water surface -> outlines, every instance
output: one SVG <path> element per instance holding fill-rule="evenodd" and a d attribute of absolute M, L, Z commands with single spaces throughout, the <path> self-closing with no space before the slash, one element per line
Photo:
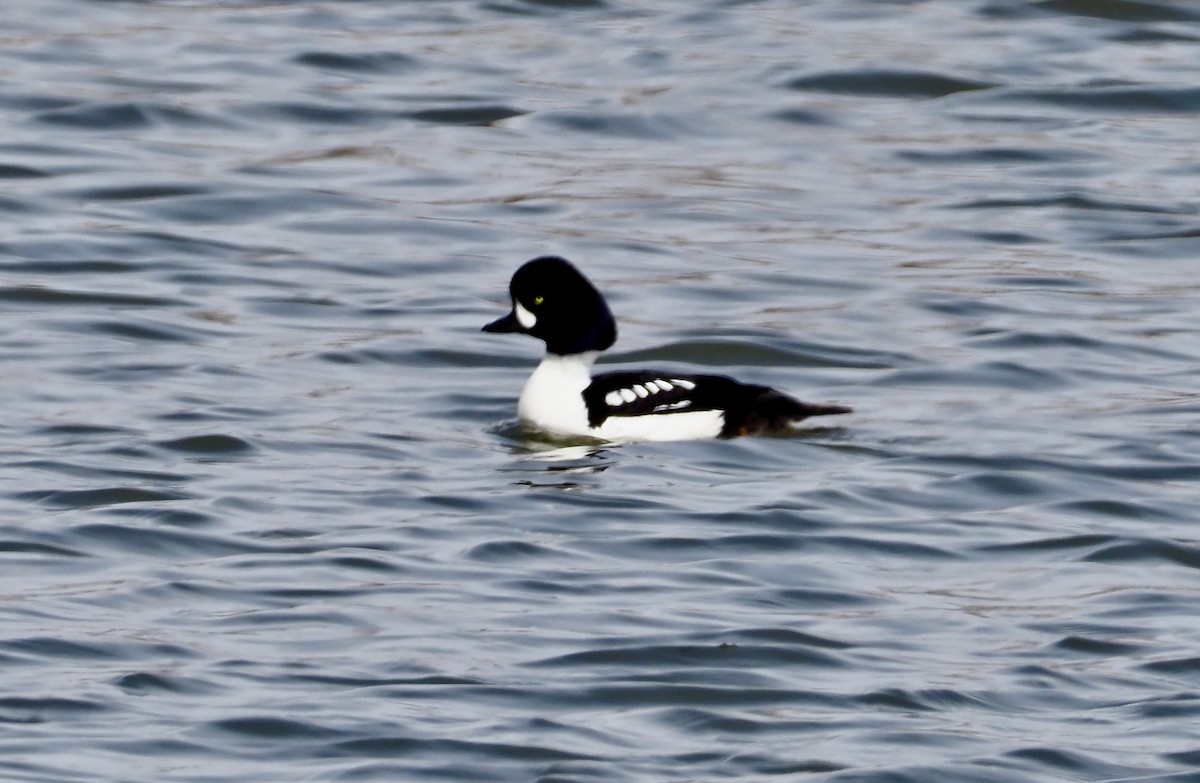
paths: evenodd
<path fill-rule="evenodd" d="M 154 3 L 13 0 L 0 33 L 0 351 L 5 369 L 0 511 L 0 766 L 11 781 L 446 780 L 1200 781 L 1196 511 L 1200 476 L 1197 156 L 1199 11 L 1186 2 L 545 2 Z M 623 335 L 607 361 L 720 372 L 857 409 L 792 437 L 558 450 L 528 438 L 514 421 L 516 397 L 539 352 L 533 341 L 478 332 L 507 308 L 506 280 L 523 260 L 550 251 L 574 259 L 609 295 Z"/>

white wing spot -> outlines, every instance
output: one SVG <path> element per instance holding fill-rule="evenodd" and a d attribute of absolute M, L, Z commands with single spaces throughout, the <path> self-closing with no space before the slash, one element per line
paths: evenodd
<path fill-rule="evenodd" d="M 638 384 L 634 384 L 629 387 L 610 391 L 604 397 L 605 404 L 612 408 L 617 408 L 634 402 L 639 399 L 644 399 L 662 392 L 669 392 L 677 389 L 687 391 L 695 388 L 696 383 L 683 379 L 674 379 L 668 380 L 657 379 Z M 669 403 L 660 404 L 654 408 L 652 412 L 674 411 L 690 407 L 693 404 L 691 400 L 684 399 Z"/>

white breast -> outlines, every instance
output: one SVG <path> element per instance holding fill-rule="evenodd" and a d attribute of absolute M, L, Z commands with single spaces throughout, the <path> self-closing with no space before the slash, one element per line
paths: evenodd
<path fill-rule="evenodd" d="M 588 353 L 569 356 L 547 354 L 526 383 L 518 404 L 518 413 L 523 420 L 541 429 L 561 434 L 600 437 L 588 425 L 586 407 L 581 393 L 591 382 L 590 367 L 598 354 Z"/>

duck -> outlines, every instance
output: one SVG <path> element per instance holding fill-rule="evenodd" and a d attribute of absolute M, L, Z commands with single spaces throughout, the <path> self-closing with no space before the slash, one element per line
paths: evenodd
<path fill-rule="evenodd" d="M 573 264 L 560 256 L 548 255 L 531 259 L 516 270 L 509 283 L 510 312 L 482 327 L 483 332 L 525 334 L 545 342 L 545 355 L 526 382 L 516 408 L 523 423 L 550 435 L 565 438 L 585 438 L 616 443 L 691 440 L 792 432 L 798 423 L 810 417 L 847 414 L 853 411 L 843 405 L 805 403 L 768 386 L 744 383 L 723 375 L 684 373 L 654 369 L 634 369 L 592 374 L 592 367 L 601 354 L 613 346 L 617 338 L 617 324 L 603 295 Z"/>

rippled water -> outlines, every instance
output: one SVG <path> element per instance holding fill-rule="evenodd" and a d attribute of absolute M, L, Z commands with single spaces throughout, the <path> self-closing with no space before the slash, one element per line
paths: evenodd
<path fill-rule="evenodd" d="M 1200 781 L 1200 549 L 1195 524 L 1200 497 L 1197 84 L 1200 7 L 1163 0 L 620 3 L 613 0 L 289 3 L 5 0 L 0 38 L 0 350 L 5 368 L 0 531 L 0 768 L 8 781 L 450 780 Z M 608 293 L 623 330 L 612 361 L 725 372 L 814 400 L 853 404 L 857 413 L 791 438 L 564 449 L 528 441 L 514 422 L 516 398 L 540 346 L 478 331 L 507 307 L 506 280 L 520 262 L 548 251 L 572 257 Z"/>

